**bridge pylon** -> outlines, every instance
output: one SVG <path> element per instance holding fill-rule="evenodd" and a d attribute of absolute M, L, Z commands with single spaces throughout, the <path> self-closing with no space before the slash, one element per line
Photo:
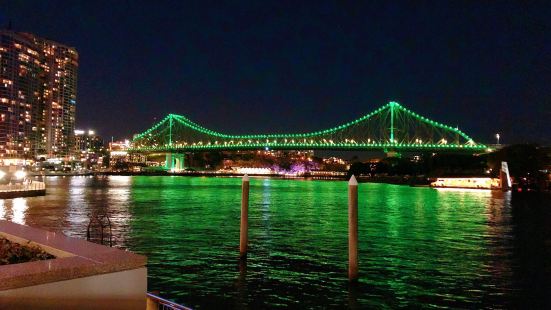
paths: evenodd
<path fill-rule="evenodd" d="M 399 151 L 393 150 L 385 150 L 385 153 L 387 157 L 392 158 L 401 158 L 401 153 L 397 152 Z"/>
<path fill-rule="evenodd" d="M 168 171 L 177 171 L 184 170 L 185 168 L 185 154 L 181 153 L 166 153 L 165 169 Z"/>

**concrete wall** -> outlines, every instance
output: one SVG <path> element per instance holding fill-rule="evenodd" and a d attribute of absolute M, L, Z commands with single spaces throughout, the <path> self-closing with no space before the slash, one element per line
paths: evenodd
<path fill-rule="evenodd" d="M 68 280 L 8 290 L 0 291 L 0 309 L 145 309 L 146 305 L 147 277 L 147 268 L 143 267 L 135 269 Z"/>

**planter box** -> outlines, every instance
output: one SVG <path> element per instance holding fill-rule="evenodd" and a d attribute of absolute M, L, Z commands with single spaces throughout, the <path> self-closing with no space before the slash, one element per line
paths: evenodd
<path fill-rule="evenodd" d="M 53 259 L 0 266 L 0 309 L 51 309 L 146 309 L 147 276 L 146 257 L 117 249 L 108 247 L 69 237 L 60 234 L 0 220 L 0 236 L 17 243 L 35 245 L 57 257 Z"/>

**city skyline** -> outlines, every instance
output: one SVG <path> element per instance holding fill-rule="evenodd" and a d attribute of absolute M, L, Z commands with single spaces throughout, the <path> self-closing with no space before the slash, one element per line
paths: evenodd
<path fill-rule="evenodd" d="M 329 127 L 360 116 L 389 101 L 395 100 L 438 121 L 459 127 L 484 143 L 494 143 L 496 133 L 500 133 L 502 143 L 534 142 L 551 143 L 551 131 L 546 121 L 551 115 L 550 103 L 551 95 L 545 84 L 550 78 L 550 55 L 545 39 L 550 27 L 546 17 L 550 10 L 547 4 L 506 2 L 498 4 L 400 3 L 359 5 L 326 3 L 322 5 L 279 3 L 218 5 L 169 3 L 137 5 L 104 2 L 82 3 L 54 1 L 56 5 L 32 2 L 7 3 L 0 15 L 0 24 L 7 25 L 11 20 L 14 30 L 28 32 L 75 47 L 80 55 L 77 127 L 94 129 L 106 139 L 129 137 L 146 129 L 169 113 L 182 114 L 212 129 L 238 134 L 248 132 L 305 132 Z M 44 27 L 41 17 L 48 17 L 48 27 Z"/>

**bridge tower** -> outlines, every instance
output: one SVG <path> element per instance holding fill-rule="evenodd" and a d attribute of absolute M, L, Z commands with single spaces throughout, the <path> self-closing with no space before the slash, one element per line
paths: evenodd
<path fill-rule="evenodd" d="M 394 144 L 396 143 L 395 134 L 394 136 L 395 130 L 395 109 L 397 105 L 400 105 L 396 102 L 393 101 L 389 102 L 390 118 L 389 137 L 390 137 L 389 141 L 390 145 Z M 389 148 L 385 148 L 385 150 L 384 151 L 387 157 L 396 157 L 400 159 L 401 155 L 395 148 L 391 147 Z"/>
<path fill-rule="evenodd" d="M 185 154 L 179 153 L 166 153 L 165 169 L 169 171 L 180 170 L 185 169 Z M 173 134 L 172 130 L 174 122 L 174 115 L 170 113 L 168 118 L 169 122 L 169 132 L 168 136 L 169 140 L 168 142 L 168 146 L 172 147 L 173 143 Z"/>
<path fill-rule="evenodd" d="M 165 169 L 169 171 L 177 170 L 181 170 L 185 169 L 185 154 L 181 153 L 166 153 Z"/>

